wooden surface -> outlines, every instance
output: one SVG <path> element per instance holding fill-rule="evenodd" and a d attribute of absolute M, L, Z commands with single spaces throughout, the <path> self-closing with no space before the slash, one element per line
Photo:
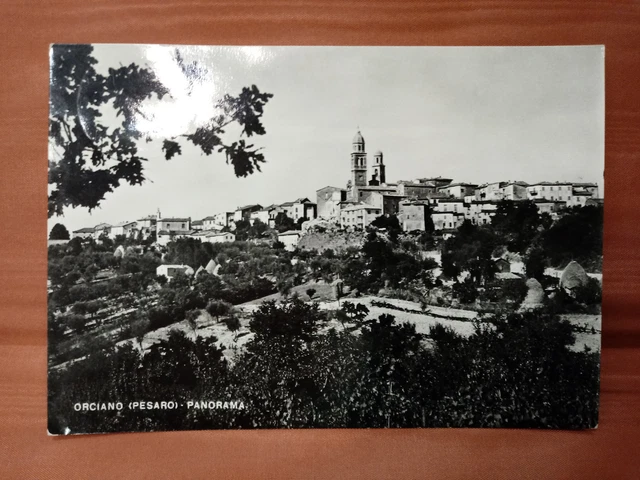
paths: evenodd
<path fill-rule="evenodd" d="M 61 0 L 35 1 L 5 0 L 0 3 L 0 147 L 0 478 L 9 478 L 353 478 L 616 478 L 640 478 L 640 158 L 640 2 L 496 1 L 459 2 L 323 1 L 216 2 L 175 0 L 169 2 Z M 518 431 L 512 430 L 306 431 L 189 432 L 57 438 L 46 437 L 46 239 L 48 44 L 55 42 L 187 43 L 198 44 L 497 45 L 606 44 L 606 171 L 604 299 L 601 416 L 599 430 L 583 432 Z"/>

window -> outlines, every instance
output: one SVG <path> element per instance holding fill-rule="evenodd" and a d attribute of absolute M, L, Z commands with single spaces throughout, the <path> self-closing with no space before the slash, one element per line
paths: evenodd
<path fill-rule="evenodd" d="M 182 226 L 183 230 L 185 228 L 185 224 L 183 222 Z"/>

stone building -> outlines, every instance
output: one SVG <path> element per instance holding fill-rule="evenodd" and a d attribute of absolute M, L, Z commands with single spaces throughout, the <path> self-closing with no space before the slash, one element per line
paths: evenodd
<path fill-rule="evenodd" d="M 340 212 L 340 225 L 343 229 L 349 227 L 362 229 L 367 226 L 382 214 L 382 209 L 365 203 L 359 203 L 355 204 L 350 204 L 343 207 Z"/>
<path fill-rule="evenodd" d="M 177 236 L 188 234 L 191 230 L 191 217 L 162 217 L 160 212 L 158 209 L 156 224 L 156 240 L 159 245 L 166 245 L 170 241 Z"/>
<path fill-rule="evenodd" d="M 273 206 L 269 206 L 271 207 L 266 207 L 262 209 L 251 213 L 249 217 L 249 220 L 252 226 L 256 220 L 258 220 L 266 225 L 270 225 L 270 212 L 273 208 Z"/>
<path fill-rule="evenodd" d="M 432 198 L 436 196 L 440 196 L 444 197 L 446 195 L 438 193 L 436 184 L 432 182 L 414 182 L 403 180 L 397 182 L 396 190 L 398 194 L 403 195 L 409 199 L 414 200 L 423 200 Z"/>
<path fill-rule="evenodd" d="M 527 198 L 534 200 L 541 200 L 562 201 L 566 202 L 571 200 L 570 198 L 573 193 L 573 184 L 570 182 L 556 182 L 554 183 L 545 181 L 527 186 Z"/>
<path fill-rule="evenodd" d="M 316 191 L 317 207 L 317 216 L 324 219 L 339 219 L 340 213 L 340 203 L 347 201 L 347 192 L 345 189 L 331 186 L 327 186 Z"/>
<path fill-rule="evenodd" d="M 137 230 L 137 222 L 133 221 L 124 221 L 112 226 L 110 229 L 109 237 L 113 239 L 118 236 L 123 235 L 128 237 L 134 234 Z"/>
<path fill-rule="evenodd" d="M 289 230 L 291 231 L 286 231 L 278 234 L 278 241 L 284 244 L 285 250 L 289 251 L 293 251 L 296 247 L 299 240 L 301 236 L 301 231 L 295 230 Z"/>
<path fill-rule="evenodd" d="M 165 276 L 169 280 L 170 280 L 179 274 L 192 275 L 194 274 L 194 270 L 190 266 L 182 264 L 174 265 L 168 265 L 164 264 L 157 267 L 156 271 L 156 275 L 161 276 Z"/>
<path fill-rule="evenodd" d="M 234 211 L 233 222 L 237 222 L 241 220 L 249 220 L 251 213 L 261 210 L 262 206 L 258 204 L 253 204 L 237 208 L 235 212 Z"/>
<path fill-rule="evenodd" d="M 111 225 L 107 223 L 100 223 L 94 227 L 93 239 L 97 240 L 103 235 L 109 236 L 110 231 L 111 229 Z"/>
<path fill-rule="evenodd" d="M 206 241 L 210 243 L 217 243 L 234 242 L 236 238 L 235 234 L 228 232 L 224 232 L 208 231 L 201 240 Z"/>
<path fill-rule="evenodd" d="M 433 211 L 431 214 L 435 230 L 452 230 L 457 228 L 461 225 L 464 220 L 464 213 L 457 213 L 449 211 Z"/>
<path fill-rule="evenodd" d="M 153 215 L 149 215 L 149 216 L 144 217 L 137 220 L 137 224 L 138 228 L 143 229 L 151 229 L 155 228 L 157 220 L 157 217 Z"/>
<path fill-rule="evenodd" d="M 466 183 L 451 183 L 451 184 L 437 188 L 438 192 L 442 193 L 451 198 L 464 199 L 464 197 L 475 194 L 475 191 L 478 186 L 476 184 Z"/>
<path fill-rule="evenodd" d="M 418 230 L 425 231 L 427 222 L 431 215 L 428 202 L 422 201 L 404 201 L 400 203 L 400 208 L 398 217 L 402 230 L 408 232 Z"/>
<path fill-rule="evenodd" d="M 302 218 L 313 219 L 317 217 L 317 207 L 316 203 L 311 202 L 308 198 L 304 197 L 305 198 L 299 198 L 291 202 L 286 202 L 280 205 L 279 205 L 284 213 L 295 222 Z"/>
<path fill-rule="evenodd" d="M 502 181 L 498 182 L 489 183 L 478 186 L 475 191 L 475 199 L 479 201 L 522 200 L 529 198 L 528 193 L 529 186 L 525 182 L 515 181 Z"/>

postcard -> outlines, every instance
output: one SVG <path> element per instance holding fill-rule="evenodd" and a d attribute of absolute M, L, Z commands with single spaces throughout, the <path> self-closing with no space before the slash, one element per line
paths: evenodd
<path fill-rule="evenodd" d="M 58 44 L 51 46 L 48 171 L 48 431 L 50 435 L 208 429 L 495 427 L 587 430 L 598 425 L 601 316 L 604 173 L 604 47 L 303 47 Z"/>

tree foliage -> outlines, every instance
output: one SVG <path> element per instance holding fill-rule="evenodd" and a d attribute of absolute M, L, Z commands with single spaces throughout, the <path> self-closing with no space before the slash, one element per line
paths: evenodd
<path fill-rule="evenodd" d="M 64 225 L 60 223 L 56 223 L 52 228 L 49 235 L 49 240 L 69 240 L 70 236 L 69 232 Z"/>
<path fill-rule="evenodd" d="M 279 212 L 276 216 L 274 220 L 274 227 L 277 231 L 281 233 L 290 230 L 296 229 L 297 225 L 287 214 L 283 212 Z"/>
<path fill-rule="evenodd" d="M 91 45 L 53 45 L 51 55 L 51 71 L 49 137 L 54 156 L 49 159 L 49 184 L 53 187 L 49 196 L 48 217 L 62 214 L 66 207 L 85 207 L 91 210 L 97 207 L 103 199 L 124 181 L 135 186 L 144 182 L 144 158 L 139 154 L 138 141 L 150 139 L 136 127 L 142 107 L 149 100 L 161 101 L 170 92 L 152 70 L 133 64 L 108 69 L 106 75 L 98 72 L 98 63 Z M 237 177 L 244 177 L 258 170 L 265 159 L 259 148 L 248 142 L 246 138 L 266 133 L 261 119 L 266 104 L 272 96 L 253 86 L 243 88 L 238 96 L 224 95 L 215 105 L 216 114 L 205 124 L 179 137 L 164 139 L 161 147 L 167 161 L 182 153 L 181 141 L 185 140 L 200 148 L 204 154 L 210 155 L 215 151 L 225 154 L 226 162 L 232 164 Z M 196 80 L 200 64 L 187 64 L 176 49 L 175 60 L 191 83 Z M 233 123 L 241 128 L 241 138 L 229 143 L 224 140 L 225 129 Z M 121 122 L 112 127 L 103 119 L 113 115 Z"/>
<path fill-rule="evenodd" d="M 541 219 L 537 207 L 533 201 L 526 200 L 522 201 L 502 200 L 498 204 L 494 215 L 491 224 L 496 233 L 512 252 L 523 253 L 530 244 L 536 235 L 541 224 Z"/>
<path fill-rule="evenodd" d="M 603 217 L 603 206 L 586 206 L 573 208 L 552 225 L 543 237 L 542 244 L 545 252 L 552 266 L 560 267 L 566 265 L 569 261 L 574 260 L 586 267 L 601 267 L 602 251 Z"/>
<path fill-rule="evenodd" d="M 319 333 L 324 316 L 316 306 L 295 299 L 280 305 L 269 301 L 253 313 L 249 326 L 255 335 L 231 366 L 226 363 L 214 337 L 189 339 L 183 332 L 171 332 L 167 339 L 151 345 L 145 355 L 132 346 L 90 352 L 87 357 L 63 369 L 49 372 L 49 431 L 57 433 L 68 427 L 73 431 L 161 430 L 207 428 L 376 427 L 504 427 L 583 428 L 597 425 L 599 355 L 569 350 L 574 340 L 571 325 L 555 316 L 537 313 L 496 315 L 489 319 L 493 328 L 478 325 L 470 336 L 462 336 L 438 324 L 428 334 L 433 345 L 427 349 L 412 324 L 396 322 L 393 316 L 382 315 L 363 326 L 359 335 L 331 330 Z M 242 399 L 246 410 L 150 410 L 142 412 L 126 409 L 116 414 L 77 412 L 68 407 L 81 398 L 124 402 L 170 398 L 181 401 L 212 397 Z"/>

